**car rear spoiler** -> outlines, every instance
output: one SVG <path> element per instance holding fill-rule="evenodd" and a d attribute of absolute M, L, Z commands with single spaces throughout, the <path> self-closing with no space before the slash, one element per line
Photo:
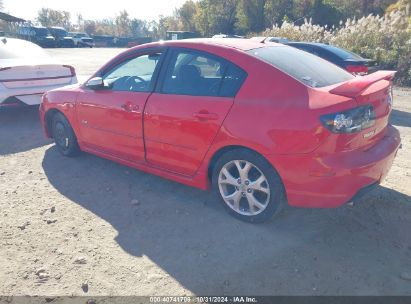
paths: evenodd
<path fill-rule="evenodd" d="M 377 71 L 377 72 L 364 76 L 358 76 L 351 80 L 347 81 L 340 85 L 330 90 L 329 92 L 336 95 L 339 95 L 353 98 L 354 97 L 358 96 L 370 86 L 375 83 L 382 80 L 386 80 L 391 81 L 394 77 L 396 71 Z"/>

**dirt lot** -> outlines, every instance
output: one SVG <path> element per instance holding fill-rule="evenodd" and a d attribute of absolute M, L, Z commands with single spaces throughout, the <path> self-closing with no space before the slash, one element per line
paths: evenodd
<path fill-rule="evenodd" d="M 411 90 L 396 90 L 392 123 L 401 130 L 403 146 L 386 181 L 377 189 L 362 199 L 354 208 L 346 207 L 330 210 L 289 209 L 275 221 L 260 225 L 245 224 L 228 216 L 220 205 L 207 193 L 131 169 L 88 154 L 72 159 L 62 157 L 50 141 L 43 137 L 36 107 L 0 111 L 0 295 L 188 295 L 192 294 L 303 295 L 411 295 Z M 53 50 L 54 54 L 76 67 L 80 74 L 89 74 L 119 50 Z"/>

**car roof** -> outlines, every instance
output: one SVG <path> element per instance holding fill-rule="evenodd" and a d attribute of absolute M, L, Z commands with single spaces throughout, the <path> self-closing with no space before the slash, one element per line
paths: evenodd
<path fill-rule="evenodd" d="M 199 44 L 205 45 L 216 46 L 227 48 L 238 49 L 238 50 L 247 51 L 258 48 L 267 47 L 267 45 L 254 40 L 237 38 L 196 38 L 194 39 L 172 40 L 150 43 L 150 45 L 154 45 L 179 46 L 191 46 L 189 45 L 195 46 Z M 269 46 L 274 46 L 277 44 L 273 43 Z M 279 47 L 282 44 L 278 44 Z"/>

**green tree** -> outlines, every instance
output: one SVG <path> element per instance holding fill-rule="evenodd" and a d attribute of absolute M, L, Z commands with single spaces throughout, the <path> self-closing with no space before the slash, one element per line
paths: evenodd
<path fill-rule="evenodd" d="M 79 31 L 84 31 L 84 20 L 81 14 L 77 14 L 77 27 Z"/>
<path fill-rule="evenodd" d="M 325 3 L 324 0 L 315 0 L 312 8 L 311 15 L 312 21 L 314 24 L 318 24 L 323 26 L 326 25 L 338 25 L 339 21 L 343 19 L 343 15 L 340 10 L 339 10 L 331 3 Z"/>
<path fill-rule="evenodd" d="M 194 1 L 190 0 L 185 2 L 181 8 L 177 10 L 176 15 L 177 19 L 179 19 L 183 30 L 192 31 L 196 31 L 195 18 L 195 17 L 197 13 L 197 5 Z"/>
<path fill-rule="evenodd" d="M 324 0 L 324 3 L 332 6 L 338 10 L 341 14 L 343 19 L 352 18 L 361 18 L 362 16 L 366 16 L 370 14 L 374 14 L 383 15 L 388 6 L 396 2 L 396 0 Z"/>
<path fill-rule="evenodd" d="M 295 4 L 294 0 L 267 0 L 265 4 L 264 16 L 265 28 L 271 28 L 275 24 L 281 24 L 285 16 L 291 20 L 295 20 L 296 19 L 294 11 L 295 9 Z M 299 18 L 298 16 L 297 14 L 297 18 Z"/>
<path fill-rule="evenodd" d="M 130 27 L 131 35 L 134 37 L 144 37 L 149 35 L 148 22 L 143 20 L 137 19 L 131 19 L 130 23 Z"/>
<path fill-rule="evenodd" d="M 38 15 L 37 20 L 40 24 L 46 27 L 56 26 L 60 26 L 66 28 L 66 29 L 70 29 L 71 25 L 70 20 L 70 13 L 66 11 L 61 11 L 55 10 L 48 8 L 43 8 L 38 11 Z"/>
<path fill-rule="evenodd" d="M 167 30 L 168 31 L 173 31 L 180 30 L 179 22 L 178 18 L 177 20 L 174 16 L 169 16 L 163 17 L 165 16 L 160 16 L 159 23 L 158 21 L 156 32 L 157 36 L 161 39 L 165 39 Z"/>
<path fill-rule="evenodd" d="M 119 14 L 115 19 L 115 29 L 116 27 L 115 34 L 118 36 L 126 37 L 131 35 L 131 26 L 128 12 L 126 10 L 122 10 Z"/>
<path fill-rule="evenodd" d="M 92 20 L 85 20 L 83 23 L 83 29 L 88 35 L 92 35 L 96 34 L 96 30 L 97 30 L 96 26 L 96 22 Z"/>
<path fill-rule="evenodd" d="M 245 33 L 250 31 L 255 32 L 263 31 L 265 28 L 265 10 L 266 0 L 241 0 L 237 9 L 237 16 L 238 20 L 237 23 L 237 27 L 240 32 Z"/>
<path fill-rule="evenodd" d="M 235 31 L 235 26 L 237 19 L 236 17 L 238 4 L 239 4 L 238 0 L 200 0 L 198 3 L 198 8 L 197 13 L 195 17 L 196 22 L 195 23 L 197 29 L 203 36 L 208 37 L 218 33 L 233 34 Z"/>

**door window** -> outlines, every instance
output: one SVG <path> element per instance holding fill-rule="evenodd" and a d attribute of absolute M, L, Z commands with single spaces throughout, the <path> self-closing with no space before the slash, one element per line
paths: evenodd
<path fill-rule="evenodd" d="M 109 72 L 104 75 L 103 80 L 106 87 L 113 91 L 148 92 L 152 90 L 153 75 L 161 56 L 161 53 L 154 53 L 139 56 L 121 63 Z"/>
<path fill-rule="evenodd" d="M 213 96 L 232 97 L 236 95 L 246 77 L 246 73 L 238 67 L 220 58 L 200 52 L 192 51 L 176 51 L 171 54 L 170 63 L 166 71 L 161 92 L 167 94 L 202 96 Z"/>

